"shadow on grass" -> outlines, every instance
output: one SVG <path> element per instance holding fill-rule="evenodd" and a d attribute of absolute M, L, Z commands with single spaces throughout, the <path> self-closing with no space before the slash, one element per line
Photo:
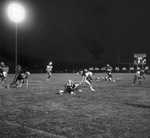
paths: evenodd
<path fill-rule="evenodd" d="M 132 106 L 140 108 L 145 108 L 150 109 L 150 106 L 148 105 L 135 104 L 131 103 L 123 103 L 126 105 Z"/>

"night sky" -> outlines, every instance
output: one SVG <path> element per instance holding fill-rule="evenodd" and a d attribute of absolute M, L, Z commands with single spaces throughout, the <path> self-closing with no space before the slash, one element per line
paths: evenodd
<path fill-rule="evenodd" d="M 27 13 L 24 21 L 18 25 L 18 62 L 25 66 L 33 67 L 34 65 L 45 66 L 49 61 L 53 61 L 56 66 L 61 68 L 69 66 L 98 66 L 100 67 L 108 63 L 116 66 L 118 62 L 118 53 L 120 58 L 120 62 L 128 63 L 129 62 L 133 63 L 133 53 L 147 53 L 147 64 L 150 64 L 150 13 L 149 0 L 78 0 L 19 0 L 25 7 Z M 7 59 L 7 60 L 14 61 L 15 55 L 15 24 L 10 21 L 7 16 L 6 9 L 9 2 L 8 0 L 0 0 L 0 56 Z M 14 0 L 10 0 L 11 3 Z"/>

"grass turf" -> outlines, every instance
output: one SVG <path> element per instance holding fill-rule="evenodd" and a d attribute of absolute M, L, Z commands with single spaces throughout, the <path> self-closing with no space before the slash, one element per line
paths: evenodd
<path fill-rule="evenodd" d="M 150 136 L 150 76 L 146 74 L 146 80 L 142 82 L 142 86 L 134 85 L 136 86 L 131 86 L 133 79 L 134 74 L 112 74 L 116 79 L 116 83 L 112 82 L 98 81 L 93 81 L 92 84 L 96 91 L 92 92 L 86 84 L 80 87 L 83 92 L 76 92 L 76 95 L 68 95 L 70 94 L 59 95 L 57 94 L 60 89 L 63 89 L 65 83 L 68 79 L 72 79 L 77 81 L 81 80 L 81 76 L 76 76 L 73 74 L 53 74 L 52 78 L 48 81 L 46 81 L 46 74 L 31 74 L 29 81 L 29 87 L 26 89 L 24 85 L 22 88 L 9 88 L 11 89 L 4 88 L 0 88 L 0 138 L 149 138 Z M 10 74 L 7 79 L 5 85 L 11 82 L 14 76 L 13 74 Z M 94 77 L 96 78 L 100 76 L 102 77 L 107 74 L 95 74 Z"/>

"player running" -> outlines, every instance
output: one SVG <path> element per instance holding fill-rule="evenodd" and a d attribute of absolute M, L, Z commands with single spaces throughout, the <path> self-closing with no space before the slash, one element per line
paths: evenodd
<path fill-rule="evenodd" d="M 94 91 L 95 91 L 92 86 L 91 81 L 92 79 L 93 81 L 93 76 L 92 78 L 93 75 L 94 74 L 86 69 L 83 70 L 77 73 L 78 75 L 80 73 L 82 77 L 82 79 L 80 83 L 79 84 L 79 85 L 83 85 L 84 83 L 88 84 L 91 90 Z"/>
<path fill-rule="evenodd" d="M 106 79 L 107 81 L 111 81 L 116 82 L 112 76 L 112 72 L 113 68 L 108 64 L 106 66 L 106 72 L 107 74 Z"/>
<path fill-rule="evenodd" d="M 10 68 L 6 65 L 4 64 L 6 63 L 2 62 L 0 64 L 0 71 L 1 83 L 4 83 L 5 80 L 8 75 L 9 69 Z"/>
<path fill-rule="evenodd" d="M 146 80 L 145 79 L 144 73 L 145 74 L 144 70 L 142 70 L 138 69 L 134 77 L 134 79 L 132 85 L 133 87 L 138 79 L 139 81 L 139 85 L 141 85 L 142 80 Z"/>
<path fill-rule="evenodd" d="M 46 66 L 47 75 L 48 73 L 47 80 L 48 82 L 51 77 L 52 75 L 51 71 L 52 73 L 52 67 L 53 69 L 52 62 L 48 62 L 50 63 Z"/>

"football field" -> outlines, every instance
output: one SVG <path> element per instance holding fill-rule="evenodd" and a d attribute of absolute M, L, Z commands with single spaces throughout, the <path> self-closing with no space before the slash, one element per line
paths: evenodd
<path fill-rule="evenodd" d="M 75 91 L 76 95 L 67 94 L 59 95 L 58 93 L 60 89 L 64 89 L 64 85 L 69 78 L 75 81 L 81 81 L 81 75 L 69 74 L 70 73 L 63 74 L 59 74 L 53 74 L 51 79 L 47 82 L 46 79 L 47 74 L 31 74 L 29 81 L 29 85 L 27 89 L 24 84 L 21 88 L 12 88 L 8 89 L 6 88 L 0 87 L 0 138 L 150 138 L 150 75 L 145 75 L 146 80 L 143 81 L 140 87 L 137 82 L 134 87 L 132 84 L 134 74 L 122 73 L 116 73 L 112 74 L 116 81 L 116 82 L 97 81 L 93 80 L 92 83 L 93 87 L 96 91 L 92 92 L 89 87 L 85 84 L 79 88 L 83 91 L 81 92 L 76 92 Z M 14 74 L 9 74 L 6 80 L 6 84 L 1 84 L 4 86 L 12 82 Z M 99 77 L 103 77 L 107 74 L 100 73 L 96 73 L 93 77 L 95 78 Z"/>

